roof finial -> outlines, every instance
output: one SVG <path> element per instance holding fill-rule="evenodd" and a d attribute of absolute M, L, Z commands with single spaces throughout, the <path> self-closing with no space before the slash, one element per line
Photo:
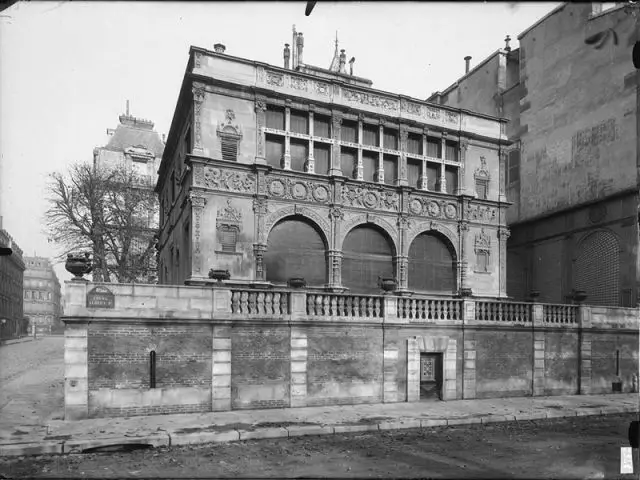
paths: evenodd
<path fill-rule="evenodd" d="M 338 33 L 336 29 L 335 45 L 335 49 L 333 58 L 329 68 L 329 70 L 336 72 L 340 71 L 339 47 L 338 49 Z"/>

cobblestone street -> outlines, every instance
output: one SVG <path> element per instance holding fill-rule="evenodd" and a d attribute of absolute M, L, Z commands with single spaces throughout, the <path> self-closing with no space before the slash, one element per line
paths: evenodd
<path fill-rule="evenodd" d="M 0 428 L 5 429 L 11 425 L 31 425 L 40 424 L 53 419 L 63 419 L 63 388 L 64 370 L 63 361 L 64 337 L 59 337 L 45 337 L 35 340 L 9 344 L 0 346 Z"/>
<path fill-rule="evenodd" d="M 143 478 L 168 477 L 172 478 L 303 477 L 318 476 L 338 478 L 414 478 L 418 477 L 453 478 L 638 478 L 632 475 L 620 475 L 620 446 L 627 446 L 627 428 L 634 414 L 603 416 L 452 427 L 264 440 L 120 452 L 41 457 L 0 458 L 0 472 L 8 478 Z"/>

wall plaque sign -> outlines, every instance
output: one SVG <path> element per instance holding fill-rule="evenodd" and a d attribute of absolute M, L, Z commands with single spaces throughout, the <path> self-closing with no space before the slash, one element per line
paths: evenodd
<path fill-rule="evenodd" d="M 111 309 L 115 308 L 115 298 L 113 293 L 109 289 L 105 287 L 97 286 L 87 293 L 86 302 L 86 308 L 94 308 Z"/>

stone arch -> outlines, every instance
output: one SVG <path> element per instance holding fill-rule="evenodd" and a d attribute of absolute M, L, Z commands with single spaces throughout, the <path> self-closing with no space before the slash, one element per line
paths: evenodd
<path fill-rule="evenodd" d="M 454 294 L 458 289 L 458 267 L 455 247 L 447 236 L 435 229 L 429 229 L 420 232 L 412 236 L 411 242 L 407 242 L 407 286 L 411 291 Z"/>
<path fill-rule="evenodd" d="M 451 250 L 453 256 L 456 261 L 459 259 L 459 253 L 458 249 L 459 241 L 458 235 L 451 230 L 446 226 L 436 222 L 430 221 L 432 222 L 422 222 L 418 223 L 409 229 L 407 233 L 406 241 L 404 246 L 405 250 L 404 255 L 408 255 L 410 246 L 414 239 L 419 235 L 423 233 L 435 233 L 442 239 L 446 239 L 448 246 Z"/>
<path fill-rule="evenodd" d="M 399 255 L 398 235 L 397 228 L 388 221 L 375 215 L 367 214 L 361 214 L 363 215 L 358 215 L 344 222 L 341 226 L 340 234 L 337 240 L 336 250 L 342 250 L 344 241 L 350 231 L 357 227 L 368 224 L 372 224 L 383 230 L 386 234 L 391 242 L 394 257 L 395 256 Z"/>
<path fill-rule="evenodd" d="M 312 223 L 319 230 L 326 249 L 330 249 L 330 223 L 315 211 L 307 207 L 296 205 L 290 205 L 281 208 L 267 215 L 265 219 L 264 226 L 259 236 L 259 243 L 266 245 L 269 234 L 275 225 L 289 217 L 299 216 L 303 217 Z"/>
<path fill-rule="evenodd" d="M 586 303 L 595 305 L 612 306 L 619 306 L 621 298 L 620 291 L 621 276 L 620 271 L 620 263 L 621 243 L 619 237 L 612 231 L 608 229 L 597 229 L 586 233 L 579 239 L 573 258 L 573 287 L 577 290 L 583 290 L 587 293 Z"/>

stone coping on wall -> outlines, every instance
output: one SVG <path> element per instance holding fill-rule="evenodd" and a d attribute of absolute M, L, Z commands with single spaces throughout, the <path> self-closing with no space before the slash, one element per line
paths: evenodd
<path fill-rule="evenodd" d="M 286 323 L 308 325 L 319 323 L 379 326 L 385 325 L 430 326 L 458 328 L 462 326 L 476 328 L 499 327 L 523 329 L 532 328 L 536 329 L 581 328 L 631 330 L 637 332 L 640 328 L 640 308 L 607 307 L 583 305 L 561 305 L 482 298 L 430 297 L 419 295 L 412 297 L 399 297 L 392 295 L 359 295 L 326 293 L 321 304 L 314 303 L 319 293 L 298 289 L 253 289 L 249 287 L 150 285 L 102 283 L 66 281 L 66 315 L 61 318 L 67 323 L 91 321 L 120 322 L 141 321 L 194 323 L 279 324 Z M 87 308 L 87 295 L 97 287 L 113 294 L 113 308 Z M 412 308 L 400 308 L 407 305 L 407 299 L 415 301 Z"/>

